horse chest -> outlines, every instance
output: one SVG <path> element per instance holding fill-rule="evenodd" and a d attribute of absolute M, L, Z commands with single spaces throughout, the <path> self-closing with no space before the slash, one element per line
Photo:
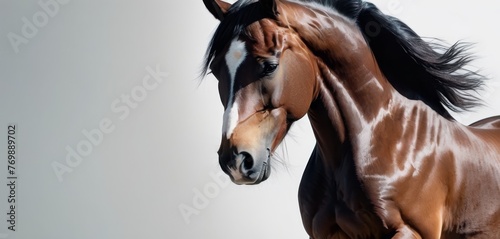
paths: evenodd
<path fill-rule="evenodd" d="M 299 203 L 304 225 L 311 238 L 386 238 L 390 233 L 384 228 L 382 223 L 374 211 L 372 205 L 367 198 L 355 173 L 354 165 L 348 162 L 341 165 L 339 169 L 329 173 L 325 172 L 320 158 L 315 157 L 315 153 L 313 153 L 304 173 L 299 190 Z"/>

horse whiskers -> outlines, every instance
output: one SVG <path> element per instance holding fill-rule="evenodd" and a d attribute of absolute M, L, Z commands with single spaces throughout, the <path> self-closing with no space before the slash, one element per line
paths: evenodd
<path fill-rule="evenodd" d="M 286 142 L 287 141 L 283 140 L 279 147 L 278 147 L 280 151 L 278 153 L 276 149 L 275 152 L 271 152 L 271 151 L 268 147 L 268 153 L 269 151 L 268 158 L 269 164 L 271 159 L 277 163 L 271 163 L 271 168 L 273 168 L 275 170 L 279 169 L 275 166 L 278 165 L 279 165 L 283 167 L 288 172 L 290 172 L 288 166 L 288 164 L 286 160 L 287 152 L 287 147 Z"/>

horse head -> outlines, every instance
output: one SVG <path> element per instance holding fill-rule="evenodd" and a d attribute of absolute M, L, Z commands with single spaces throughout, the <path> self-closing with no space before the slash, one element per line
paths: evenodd
<path fill-rule="evenodd" d="M 207 65 L 217 79 L 220 98 L 225 109 L 223 118 L 222 139 L 218 153 L 220 166 L 236 184 L 257 184 L 267 179 L 270 174 L 270 156 L 283 139 L 293 122 L 303 117 L 307 112 L 316 93 L 316 82 L 317 68 L 314 64 L 314 56 L 290 28 L 279 25 L 275 19 L 278 13 L 276 3 L 272 1 L 252 1 L 240 6 L 234 6 L 222 1 L 204 1 L 208 9 L 221 23 L 217 30 L 207 53 Z"/>

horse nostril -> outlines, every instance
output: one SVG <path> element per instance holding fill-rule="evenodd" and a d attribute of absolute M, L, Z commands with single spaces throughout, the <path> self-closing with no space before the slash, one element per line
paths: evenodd
<path fill-rule="evenodd" d="M 226 152 L 220 151 L 219 156 L 219 164 L 221 168 L 226 174 L 230 174 L 230 169 L 235 169 L 236 167 L 236 163 L 234 158 L 230 154 Z"/>
<path fill-rule="evenodd" d="M 252 157 L 249 153 L 245 152 L 241 152 L 240 154 L 242 155 L 243 159 L 242 165 L 244 170 L 248 170 L 252 168 L 254 164 L 254 161 Z"/>

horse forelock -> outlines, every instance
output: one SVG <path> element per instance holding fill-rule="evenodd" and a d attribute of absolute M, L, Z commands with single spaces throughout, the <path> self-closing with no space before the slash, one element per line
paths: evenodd
<path fill-rule="evenodd" d="M 227 14 L 218 26 L 207 48 L 205 56 L 204 63 L 202 70 L 202 76 L 206 75 L 211 62 L 215 56 L 224 51 L 232 40 L 242 34 L 245 34 L 245 30 L 248 25 L 264 18 L 274 18 L 270 13 L 261 9 L 262 5 L 258 3 L 258 0 L 239 0 L 232 5 Z M 355 19 L 361 10 L 362 0 L 290 0 L 290 2 L 294 2 L 316 8 L 320 8 L 324 10 L 338 12 L 342 17 L 346 17 L 350 19 Z"/>
<path fill-rule="evenodd" d="M 262 19 L 272 17 L 268 12 L 262 11 L 261 6 L 256 0 L 240 0 L 232 5 L 227 14 L 217 27 L 213 36 L 207 48 L 205 55 L 204 64 L 202 70 L 202 76 L 206 75 L 209 68 L 210 64 L 215 57 L 223 52 L 234 39 L 246 33 L 246 27 L 252 23 Z"/>

